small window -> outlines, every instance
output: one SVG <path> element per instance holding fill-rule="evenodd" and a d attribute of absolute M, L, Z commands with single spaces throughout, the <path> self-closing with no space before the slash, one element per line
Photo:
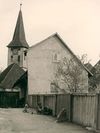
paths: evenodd
<path fill-rule="evenodd" d="M 13 48 L 11 48 L 11 51 L 13 51 Z"/>
<path fill-rule="evenodd" d="M 58 53 L 54 53 L 53 56 L 53 62 L 59 62 L 60 60 L 60 54 Z"/>
<path fill-rule="evenodd" d="M 24 51 L 24 60 L 25 60 L 27 55 L 27 51 Z"/>
<path fill-rule="evenodd" d="M 18 57 L 18 62 L 20 62 L 20 54 Z"/>
<path fill-rule="evenodd" d="M 27 51 L 25 51 L 24 54 L 24 56 L 27 56 Z"/>
<path fill-rule="evenodd" d="M 13 56 L 11 56 L 11 61 L 13 61 Z"/>

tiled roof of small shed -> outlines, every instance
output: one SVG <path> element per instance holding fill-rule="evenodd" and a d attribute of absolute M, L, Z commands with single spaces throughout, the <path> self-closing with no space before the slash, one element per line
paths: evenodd
<path fill-rule="evenodd" d="M 17 81 L 25 72 L 23 69 L 16 64 L 12 64 L 8 66 L 0 75 L 0 87 L 4 88 L 4 89 L 8 88 L 6 89 L 11 89 Z"/>

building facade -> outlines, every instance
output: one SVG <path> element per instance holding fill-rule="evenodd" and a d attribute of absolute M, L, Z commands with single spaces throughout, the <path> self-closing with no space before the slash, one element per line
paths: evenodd
<path fill-rule="evenodd" d="M 64 90 L 68 93 L 69 91 L 70 93 L 69 89 L 64 87 L 63 83 L 60 84 L 60 88 L 56 88 L 57 90 L 57 92 L 52 91 L 53 85 L 54 84 L 52 84 L 55 79 L 55 74 L 57 67 L 57 66 L 61 60 L 65 57 L 69 60 L 70 59 L 74 57 L 75 59 L 75 63 L 78 64 L 79 68 L 80 69 L 82 70 L 82 74 L 80 76 L 81 80 L 82 79 L 80 83 L 80 90 L 78 90 L 78 92 L 85 93 L 89 92 L 88 91 L 88 74 L 89 72 L 81 63 L 69 48 L 57 33 L 53 35 L 44 40 L 37 44 L 29 48 L 28 55 L 28 93 L 29 95 L 36 94 L 45 94 L 60 93 L 64 93 L 63 89 Z"/>

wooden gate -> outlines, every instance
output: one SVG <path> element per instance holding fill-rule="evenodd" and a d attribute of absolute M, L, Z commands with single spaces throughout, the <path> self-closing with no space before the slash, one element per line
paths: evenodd
<path fill-rule="evenodd" d="M 19 98 L 19 93 L 17 92 L 0 92 L 0 107 L 3 108 L 10 107 L 14 108 L 18 106 L 17 103 L 17 102 Z"/>

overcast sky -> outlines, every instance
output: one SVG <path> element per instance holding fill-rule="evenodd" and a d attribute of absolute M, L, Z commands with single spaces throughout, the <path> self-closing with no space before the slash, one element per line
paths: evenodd
<path fill-rule="evenodd" d="M 31 46 L 40 41 L 44 39 L 54 33 L 57 32 L 76 55 L 88 54 L 88 59 L 91 59 L 91 63 L 94 64 L 99 60 L 100 56 L 100 0 L 23 0 L 22 2 L 23 4 L 22 9 L 24 25 L 26 36 L 27 41 L 30 46 Z M 15 27 L 16 22 L 18 15 L 20 6 L 20 0 L 0 0 L 0 68 L 4 69 L 7 65 L 7 58 L 8 50 L 6 46 L 7 46 L 12 39 Z"/>

